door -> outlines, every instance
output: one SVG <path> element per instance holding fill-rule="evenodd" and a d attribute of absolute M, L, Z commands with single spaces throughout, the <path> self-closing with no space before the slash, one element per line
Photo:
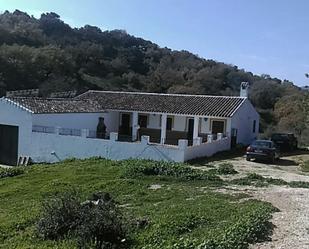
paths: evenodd
<path fill-rule="evenodd" d="M 130 123 L 130 114 L 124 113 L 121 116 L 121 132 L 119 132 L 123 135 L 129 135 L 131 134 Z"/>
<path fill-rule="evenodd" d="M 192 145 L 193 141 L 194 124 L 194 119 L 188 119 L 188 129 L 187 138 L 189 145 Z"/>
<path fill-rule="evenodd" d="M 233 127 L 231 134 L 231 148 L 235 148 L 237 143 L 237 136 L 238 130 L 234 128 Z"/>
<path fill-rule="evenodd" d="M 18 155 L 18 134 L 19 130 L 17 126 L 1 125 L 0 126 L 0 164 L 11 165 L 17 165 Z"/>
<path fill-rule="evenodd" d="M 142 128 L 147 128 L 148 120 L 148 116 L 146 115 L 139 115 L 138 118 L 138 123 L 141 129 Z"/>

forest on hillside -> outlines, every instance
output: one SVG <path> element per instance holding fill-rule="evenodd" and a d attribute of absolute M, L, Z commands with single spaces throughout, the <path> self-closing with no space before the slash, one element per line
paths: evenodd
<path fill-rule="evenodd" d="M 43 13 L 39 19 L 17 10 L 13 12 L 6 11 L 0 15 L 0 96 L 4 96 L 6 91 L 39 88 L 42 96 L 47 96 L 53 92 L 76 90 L 79 94 L 89 89 L 108 90 L 142 91 L 151 92 L 200 94 L 215 95 L 238 95 L 241 81 L 246 81 L 250 83 L 250 90 L 249 97 L 261 115 L 261 132 L 267 135 L 274 130 L 294 132 L 298 135 L 302 142 L 309 144 L 309 100 L 308 93 L 302 91 L 290 81 L 273 78 L 268 75 L 255 75 L 237 67 L 209 59 L 204 59 L 187 51 L 175 51 L 168 48 L 162 48 L 150 41 L 134 37 L 121 30 L 103 31 L 97 27 L 89 25 L 79 28 L 72 28 L 61 20 L 60 16 L 55 13 Z"/>

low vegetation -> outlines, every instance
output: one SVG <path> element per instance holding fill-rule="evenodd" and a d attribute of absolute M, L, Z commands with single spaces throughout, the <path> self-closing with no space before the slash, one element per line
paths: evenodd
<path fill-rule="evenodd" d="M 0 168 L 0 179 L 3 178 L 11 177 L 20 175 L 24 173 L 24 169 L 20 168 L 16 168 L 17 167 L 13 168 Z"/>
<path fill-rule="evenodd" d="M 242 185 L 250 185 L 258 187 L 266 187 L 270 185 L 284 185 L 295 188 L 309 188 L 309 182 L 299 181 L 294 181 L 288 182 L 282 179 L 264 177 L 261 175 L 255 173 L 251 173 L 245 177 L 236 179 L 230 181 L 231 184 Z"/>
<path fill-rule="evenodd" d="M 53 165 L 42 165 L 32 166 L 27 169 L 27 173 L 16 177 L 4 178 L 0 180 L 0 248 L 66 248 L 101 248 L 102 245 L 119 248 L 122 244 L 129 248 L 221 248 L 230 249 L 247 248 L 248 244 L 264 239 L 272 232 L 268 221 L 275 210 L 270 204 L 254 200 L 241 200 L 242 196 L 233 196 L 211 191 L 217 186 L 225 183 L 215 175 L 199 170 L 193 170 L 186 165 L 178 164 L 159 163 L 148 161 L 129 160 L 120 162 L 96 159 L 90 159 L 81 161 L 73 160 Z M 97 197 L 89 198 L 93 193 L 110 193 L 113 199 L 97 205 L 91 205 L 106 197 Z M 105 231 L 110 231 L 116 239 L 112 242 L 105 239 Z M 77 194 L 66 196 L 67 191 L 75 188 Z M 151 189 L 151 185 L 159 185 L 160 188 Z"/>
<path fill-rule="evenodd" d="M 303 161 L 300 165 L 300 167 L 301 171 L 305 172 L 309 172 L 309 160 L 305 160 L 307 161 Z"/>
<path fill-rule="evenodd" d="M 108 193 L 99 193 L 92 195 L 90 199 L 83 203 L 76 192 L 72 191 L 60 195 L 45 202 L 43 206 L 43 210 L 40 218 L 37 224 L 37 229 L 38 235 L 43 237 L 43 239 L 59 240 L 66 237 L 69 238 L 76 239 L 79 248 L 88 248 L 91 246 L 95 248 L 127 248 L 126 231 L 126 226 L 121 214 L 114 201 Z"/>
<path fill-rule="evenodd" d="M 234 166 L 230 163 L 223 163 L 219 165 L 217 169 L 217 173 L 220 175 L 226 175 L 235 174 L 239 173 L 234 169 Z"/>
<path fill-rule="evenodd" d="M 145 176 L 151 176 L 170 177 L 184 181 L 201 180 L 207 181 L 208 183 L 220 185 L 223 182 L 220 177 L 210 172 L 192 168 L 188 165 L 180 163 L 175 163 L 161 162 L 142 160 L 127 160 L 122 162 L 124 169 L 124 177 L 133 177 L 133 178 Z"/>

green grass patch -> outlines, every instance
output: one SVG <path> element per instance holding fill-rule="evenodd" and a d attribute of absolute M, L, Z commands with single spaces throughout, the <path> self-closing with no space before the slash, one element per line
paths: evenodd
<path fill-rule="evenodd" d="M 217 169 L 217 173 L 221 175 L 226 175 L 235 174 L 239 173 L 234 169 L 234 166 L 230 163 L 223 163 L 219 165 Z"/>
<path fill-rule="evenodd" d="M 231 184 L 240 185 L 249 185 L 259 187 L 266 187 L 272 185 L 285 185 L 294 188 L 309 188 L 309 182 L 299 181 L 294 181 L 288 182 L 284 180 L 281 179 L 264 177 L 261 175 L 255 173 L 251 173 L 245 177 L 237 179 L 234 179 L 228 182 Z"/>
<path fill-rule="evenodd" d="M 145 160 L 126 160 L 122 162 L 124 170 L 123 177 L 136 178 L 148 176 L 168 177 L 181 180 L 182 181 L 188 181 L 201 180 L 206 181 L 210 184 L 222 185 L 223 182 L 221 178 L 211 172 L 192 168 L 188 165 L 181 163 L 177 163 L 161 162 Z"/>
<path fill-rule="evenodd" d="M 92 194 L 98 192 L 110 193 L 123 214 L 132 226 L 129 233 L 132 248 L 196 248 L 201 245 L 210 246 L 201 248 L 247 248 L 249 243 L 265 239 L 271 231 L 268 221 L 274 209 L 269 204 L 259 201 L 240 201 L 241 197 L 212 192 L 213 187 L 224 183 L 213 174 L 193 170 L 184 164 L 157 163 L 150 161 L 129 160 L 120 162 L 98 159 L 80 160 L 74 160 L 52 165 L 38 165 L 27 168 L 27 173 L 18 176 L 0 179 L 0 248 L 65 248 L 76 248 L 76 240 L 69 238 L 65 238 L 58 240 L 45 240 L 40 237 L 36 236 L 36 224 L 41 214 L 43 202 L 71 189 L 77 189 L 82 202 Z M 149 187 L 155 183 L 162 187 L 154 190 Z"/>

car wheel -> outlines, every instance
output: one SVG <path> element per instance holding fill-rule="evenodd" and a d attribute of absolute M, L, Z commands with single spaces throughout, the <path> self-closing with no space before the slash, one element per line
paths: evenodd
<path fill-rule="evenodd" d="M 274 164 L 275 162 L 275 156 L 272 156 L 270 159 L 270 163 Z"/>
<path fill-rule="evenodd" d="M 251 158 L 247 156 L 246 159 L 246 161 L 250 161 L 251 159 Z"/>

